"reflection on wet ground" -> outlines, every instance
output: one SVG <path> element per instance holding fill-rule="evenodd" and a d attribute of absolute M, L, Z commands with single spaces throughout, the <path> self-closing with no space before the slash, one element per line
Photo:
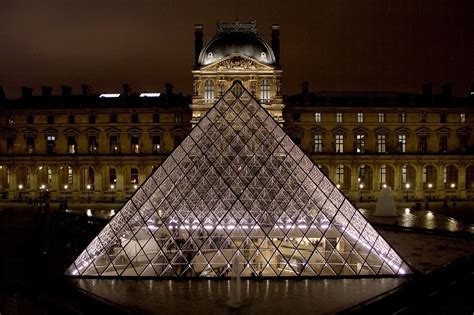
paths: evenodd
<path fill-rule="evenodd" d="M 408 280 L 401 278 L 382 278 L 380 279 L 356 279 L 284 280 L 242 280 L 241 291 L 241 304 L 237 309 L 232 302 L 235 296 L 235 285 L 232 280 L 112 280 L 78 279 L 72 280 L 81 288 L 124 306 L 142 314 L 285 314 L 322 314 L 333 313 L 346 308 L 396 287 Z"/>
<path fill-rule="evenodd" d="M 467 232 L 474 233 L 474 224 L 469 224 L 463 223 L 448 215 L 441 214 L 441 213 L 429 210 L 414 210 L 409 208 L 399 209 L 397 217 L 379 217 L 373 215 L 373 210 L 360 208 L 360 211 L 371 223 L 392 225 L 410 228 L 437 230 L 444 230 L 452 232 Z"/>

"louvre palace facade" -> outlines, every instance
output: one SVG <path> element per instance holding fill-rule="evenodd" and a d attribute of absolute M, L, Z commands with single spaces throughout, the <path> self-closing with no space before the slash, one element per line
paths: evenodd
<path fill-rule="evenodd" d="M 58 92 L 44 85 L 37 95 L 30 87 L 22 87 L 22 97 L 10 100 L 0 89 L 0 199 L 6 201 L 33 200 L 47 190 L 53 202 L 67 197 L 70 202 L 121 202 L 129 197 L 151 173 L 181 142 L 207 111 L 235 81 L 240 81 L 317 165 L 352 201 L 375 200 L 381 187 L 391 186 L 399 200 L 421 200 L 453 198 L 467 200 L 474 198 L 474 141 L 472 126 L 474 118 L 474 89 L 466 92 L 466 97 L 454 97 L 451 84 L 444 84 L 436 94 L 431 84 L 423 84 L 420 93 L 310 92 L 308 83 L 303 83 L 301 94 L 282 96 L 283 69 L 280 64 L 280 33 L 278 25 L 272 26 L 270 45 L 258 34 L 256 23 L 218 23 L 216 34 L 205 44 L 202 25 L 195 25 L 195 63 L 192 70 L 193 90 L 191 97 L 175 93 L 170 83 L 159 94 L 134 92 L 127 83 L 117 94 L 103 94 L 92 92 L 89 86 L 81 86 L 81 93 L 73 93 L 70 87 L 62 85 Z"/>

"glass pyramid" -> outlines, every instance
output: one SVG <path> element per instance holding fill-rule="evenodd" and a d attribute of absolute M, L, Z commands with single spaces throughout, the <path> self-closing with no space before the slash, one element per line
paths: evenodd
<path fill-rule="evenodd" d="M 286 134 L 270 115 L 238 81 L 223 96 L 198 123 L 183 141 L 137 191 L 81 254 L 65 273 L 72 276 L 129 277 L 225 277 L 238 275 L 244 277 L 288 277 L 376 275 L 395 275 L 411 273 L 410 269 L 400 257 L 335 186 Z"/>

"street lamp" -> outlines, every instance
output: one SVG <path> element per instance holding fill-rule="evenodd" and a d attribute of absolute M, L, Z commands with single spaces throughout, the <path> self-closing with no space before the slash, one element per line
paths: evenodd
<path fill-rule="evenodd" d="M 64 185 L 64 197 L 65 195 L 64 200 L 64 209 L 66 209 L 67 205 L 67 193 L 68 185 Z"/>
<path fill-rule="evenodd" d="M 339 183 L 335 186 L 339 189 L 340 189 L 341 185 Z"/>
<path fill-rule="evenodd" d="M 116 202 L 115 201 L 115 197 L 114 192 L 115 186 L 116 185 L 112 184 L 111 183 L 110 188 L 112 192 L 112 203 Z"/>
<path fill-rule="evenodd" d="M 451 183 L 450 188 L 451 186 L 452 192 L 452 201 L 454 201 L 454 197 L 455 185 L 456 187 L 455 183 Z"/>
<path fill-rule="evenodd" d="M 19 198 L 21 202 L 22 200 L 22 193 L 23 185 L 21 184 L 18 185 L 19 193 Z"/>
<path fill-rule="evenodd" d="M 409 192 L 410 184 L 408 183 L 405 184 L 406 192 L 406 200 L 408 203 L 409 197 Z"/>
<path fill-rule="evenodd" d="M 432 183 L 428 183 L 429 193 L 429 199 L 427 200 L 431 201 L 432 187 L 433 187 Z"/>
<path fill-rule="evenodd" d="M 364 184 L 362 183 L 361 182 L 359 186 L 360 190 L 360 201 L 361 203 L 363 199 L 362 195 L 362 191 L 364 187 Z"/>
<path fill-rule="evenodd" d="M 90 203 L 91 198 L 90 200 L 91 185 L 89 184 L 85 187 L 87 188 L 88 196 L 88 203 Z"/>

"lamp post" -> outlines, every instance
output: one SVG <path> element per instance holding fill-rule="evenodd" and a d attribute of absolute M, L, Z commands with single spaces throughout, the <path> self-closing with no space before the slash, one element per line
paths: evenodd
<path fill-rule="evenodd" d="M 452 198 L 451 197 L 452 201 L 454 201 L 454 197 L 455 185 L 456 187 L 455 183 L 451 183 L 450 188 L 451 186 Z"/>
<path fill-rule="evenodd" d="M 361 182 L 359 186 L 360 190 L 360 201 L 361 203 L 363 199 L 362 195 L 362 191 L 364 187 L 364 184 L 362 183 Z"/>
<path fill-rule="evenodd" d="M 115 186 L 116 185 L 112 184 L 111 183 L 110 188 L 112 192 L 112 203 L 116 202 L 115 201 L 115 197 L 114 192 Z"/>
<path fill-rule="evenodd" d="M 19 193 L 19 198 L 21 202 L 22 200 L 22 193 L 23 185 L 21 184 L 18 185 Z"/>
<path fill-rule="evenodd" d="M 68 185 L 64 185 L 64 209 L 68 208 L 67 207 L 67 193 Z"/>
<path fill-rule="evenodd" d="M 45 197 L 44 194 L 45 185 L 43 183 L 40 187 L 40 196 L 39 200 L 40 212 L 44 211 L 43 210 L 43 205 Z"/>
<path fill-rule="evenodd" d="M 91 185 L 89 184 L 85 187 L 87 188 L 88 196 L 88 203 L 90 203 L 91 198 L 90 200 Z"/>
<path fill-rule="evenodd" d="M 408 203 L 409 197 L 409 192 L 410 184 L 408 183 L 405 184 L 406 192 L 406 200 Z"/>
<path fill-rule="evenodd" d="M 433 187 L 432 183 L 428 183 L 429 192 L 429 196 L 428 200 L 431 201 L 432 187 Z"/>

